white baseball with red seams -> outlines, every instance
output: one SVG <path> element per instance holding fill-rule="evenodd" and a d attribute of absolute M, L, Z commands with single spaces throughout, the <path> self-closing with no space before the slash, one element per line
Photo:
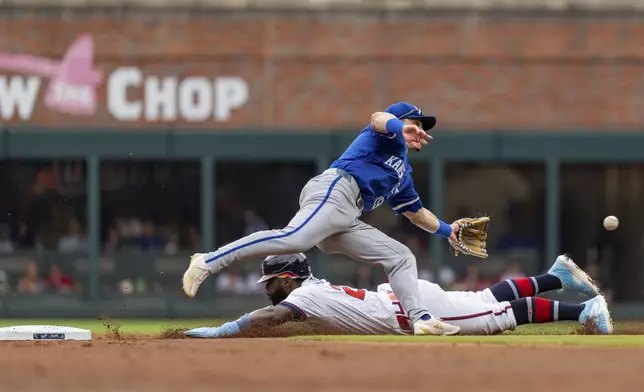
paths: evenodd
<path fill-rule="evenodd" d="M 619 225 L 619 221 L 617 217 L 610 215 L 612 216 L 608 216 L 604 219 L 603 224 L 605 229 L 611 231 L 616 230 Z"/>

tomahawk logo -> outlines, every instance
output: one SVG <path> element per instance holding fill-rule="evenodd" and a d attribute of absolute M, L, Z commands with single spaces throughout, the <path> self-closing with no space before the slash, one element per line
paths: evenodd
<path fill-rule="evenodd" d="M 249 88 L 245 80 L 239 77 L 208 78 L 203 76 L 192 76 L 184 77 L 147 75 L 137 67 L 121 67 L 114 70 L 107 76 L 94 68 L 94 43 L 91 35 L 87 34 L 78 37 L 60 61 L 28 55 L 0 53 L 0 72 L 5 71 L 20 75 L 8 76 L 0 75 L 0 118 L 7 120 L 17 118 L 27 122 L 32 116 L 41 86 L 41 77 L 50 79 L 43 101 L 47 108 L 60 113 L 79 116 L 91 116 L 97 112 L 97 87 L 106 79 L 106 110 L 116 121 L 129 121 L 166 122 L 180 120 L 191 122 L 214 121 L 228 121 L 233 110 L 243 107 L 249 99 Z"/>
<path fill-rule="evenodd" d="M 35 56 L 4 53 L 0 53 L 0 70 L 30 75 L 25 78 L 0 76 L 0 114 L 4 120 L 17 116 L 22 120 L 28 120 L 32 114 L 41 84 L 41 77 L 48 78 L 50 82 L 45 93 L 44 102 L 47 107 L 55 111 L 75 115 L 93 115 L 96 109 L 97 97 L 96 89 L 102 81 L 103 77 L 101 72 L 93 68 L 94 44 L 91 36 L 87 34 L 81 36 L 74 42 L 60 61 Z"/>

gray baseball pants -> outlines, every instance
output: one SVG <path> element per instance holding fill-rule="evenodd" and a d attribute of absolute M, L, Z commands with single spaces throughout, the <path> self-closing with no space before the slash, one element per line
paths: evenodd
<path fill-rule="evenodd" d="M 362 201 L 359 188 L 354 178 L 339 169 L 328 169 L 307 182 L 300 194 L 300 209 L 284 229 L 257 232 L 222 247 L 206 255 L 207 264 L 213 273 L 217 273 L 235 261 L 269 256 L 304 252 L 316 246 L 328 254 L 340 253 L 359 261 L 381 264 L 385 269 L 391 286 L 413 323 L 425 314 L 430 314 L 421 303 L 418 285 L 418 276 L 415 256 L 406 246 L 389 237 L 379 230 L 359 220 L 362 210 Z"/>

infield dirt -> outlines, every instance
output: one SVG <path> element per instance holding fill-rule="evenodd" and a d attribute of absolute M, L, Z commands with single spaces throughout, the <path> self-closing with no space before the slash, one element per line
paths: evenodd
<path fill-rule="evenodd" d="M 523 391 L 575 391 L 640 390 L 644 380 L 644 350 L 628 348 L 552 347 L 515 347 L 457 344 L 443 344 L 314 342 L 279 339 L 236 339 L 214 340 L 162 339 L 154 337 L 129 337 L 119 340 L 100 337 L 91 342 L 7 342 L 0 344 L 1 391 L 145 391 L 313 391 Z"/>

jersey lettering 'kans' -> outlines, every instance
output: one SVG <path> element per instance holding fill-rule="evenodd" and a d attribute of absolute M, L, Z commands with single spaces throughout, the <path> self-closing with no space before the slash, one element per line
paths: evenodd
<path fill-rule="evenodd" d="M 422 208 L 422 204 L 416 191 L 410 174 L 412 169 L 407 160 L 407 148 L 404 138 L 400 135 L 381 134 L 374 131 L 371 127 L 367 125 L 339 159 L 333 162 L 331 167 L 343 170 L 352 175 L 358 184 L 364 203 L 364 210 L 369 211 L 373 210 L 385 202 L 398 214 L 408 211 L 416 212 Z"/>

